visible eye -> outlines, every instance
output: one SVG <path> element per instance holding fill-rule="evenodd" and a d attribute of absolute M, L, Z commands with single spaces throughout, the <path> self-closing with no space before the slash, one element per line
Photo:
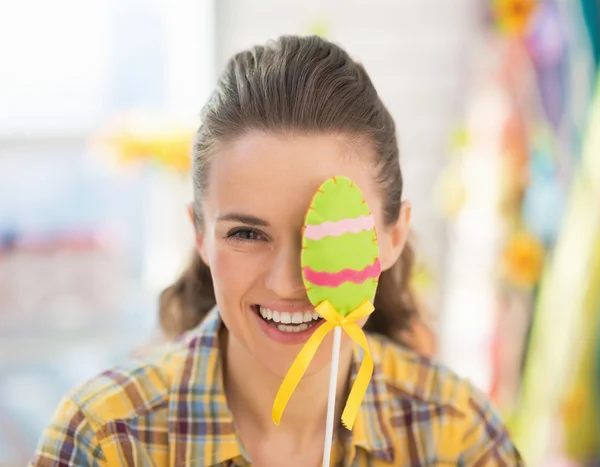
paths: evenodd
<path fill-rule="evenodd" d="M 261 231 L 251 228 L 244 227 L 246 228 L 236 228 L 229 231 L 226 236 L 227 239 L 238 243 L 252 242 L 265 241 L 268 239 L 266 237 Z"/>

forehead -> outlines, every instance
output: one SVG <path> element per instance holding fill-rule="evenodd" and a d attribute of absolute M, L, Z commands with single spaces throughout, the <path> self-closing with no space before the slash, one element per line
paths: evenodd
<path fill-rule="evenodd" d="M 303 218 L 311 199 L 322 182 L 333 176 L 343 175 L 352 179 L 362 190 L 366 200 L 372 207 L 379 202 L 374 184 L 373 155 L 370 145 L 353 143 L 342 135 L 331 134 L 315 135 L 288 135 L 257 133 L 249 133 L 217 151 L 212 158 L 208 181 L 209 187 L 206 201 L 210 210 L 222 212 L 230 210 L 243 211 L 264 217 L 271 221 L 274 216 Z"/>

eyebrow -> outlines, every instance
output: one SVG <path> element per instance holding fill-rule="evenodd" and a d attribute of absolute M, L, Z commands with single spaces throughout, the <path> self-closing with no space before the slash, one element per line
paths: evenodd
<path fill-rule="evenodd" d="M 232 222 L 239 222 L 248 225 L 255 226 L 266 227 L 270 225 L 267 221 L 251 215 L 241 213 L 237 213 L 228 213 L 218 216 L 217 222 L 223 221 Z"/>

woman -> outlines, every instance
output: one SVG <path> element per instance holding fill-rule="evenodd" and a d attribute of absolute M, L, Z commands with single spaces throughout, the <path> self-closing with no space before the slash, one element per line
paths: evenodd
<path fill-rule="evenodd" d="M 308 300 L 301 277 L 300 254 L 301 226 L 313 193 L 326 178 L 344 174 L 358 184 L 374 214 L 380 248 L 381 275 L 373 313 L 364 325 L 375 362 L 374 374 L 352 431 L 336 428 L 332 461 L 341 466 L 523 465 L 519 455 L 489 402 L 467 382 L 399 345 L 399 337 L 414 317 L 414 301 L 406 285 L 412 253 L 405 244 L 409 228 L 410 205 L 402 200 L 402 184 L 394 122 L 378 96 L 365 70 L 336 45 L 317 37 L 285 37 L 233 56 L 203 111 L 193 155 L 195 198 L 190 212 L 199 256 L 190 273 L 163 294 L 161 322 L 173 334 L 194 327 L 176 344 L 151 357 L 108 371 L 77 389 L 64 400 L 43 436 L 33 465 L 280 466 L 319 466 L 322 459 L 332 337 L 327 337 L 288 404 L 280 426 L 271 421 L 271 406 L 283 378 L 300 348 L 320 322 Z M 360 355 L 348 339 L 341 341 L 337 413 L 355 377 Z M 264 319 L 275 311 L 282 322 L 300 312 L 304 322 L 288 326 Z"/>

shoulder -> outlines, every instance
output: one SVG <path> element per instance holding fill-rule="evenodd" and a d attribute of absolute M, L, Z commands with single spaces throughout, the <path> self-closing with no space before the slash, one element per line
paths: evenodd
<path fill-rule="evenodd" d="M 429 434 L 425 437 L 435 439 L 435 455 L 446 455 L 450 458 L 457 458 L 460 465 L 473 465 L 479 462 L 489 465 L 522 465 L 522 460 L 510 437 L 498 412 L 486 395 L 466 379 L 462 378 L 445 366 L 402 347 L 386 338 L 370 335 L 370 343 L 375 362 L 379 367 L 380 377 L 384 381 L 391 406 L 392 417 L 391 424 L 393 428 L 403 430 Z"/>
<path fill-rule="evenodd" d="M 151 355 L 141 358 L 134 358 L 104 372 L 76 387 L 67 394 L 66 399 L 75 406 L 93 428 L 97 430 L 108 423 L 117 420 L 129 420 L 149 415 L 168 408 L 169 401 L 178 376 L 190 355 L 190 341 L 163 346 Z"/>
<path fill-rule="evenodd" d="M 134 361 L 116 368 L 106 371 L 77 387 L 64 397 L 41 436 L 31 466 L 56 465 L 72 466 L 81 465 L 112 465 L 119 443 L 104 441 L 114 439 L 117 433 L 120 439 L 128 438 L 127 432 L 131 427 L 155 431 L 167 426 L 167 411 L 173 370 L 177 364 L 177 353 L 169 349 L 145 361 Z"/>
<path fill-rule="evenodd" d="M 196 381 L 189 378 L 194 372 L 209 376 L 199 381 L 209 384 L 212 372 L 207 372 L 205 366 L 218 361 L 218 350 L 215 331 L 218 325 L 218 318 L 214 314 L 212 319 L 182 338 L 179 342 L 161 346 L 152 355 L 134 359 L 104 372 L 75 388 L 66 395 L 40 438 L 34 460 L 30 465 L 106 465 L 121 464 L 124 458 L 127 465 L 166 465 L 171 424 L 180 409 L 181 402 L 190 400 L 190 385 Z"/>
<path fill-rule="evenodd" d="M 220 326 L 220 320 L 217 310 L 212 310 L 198 327 L 183 335 L 178 341 L 159 345 L 152 353 L 144 352 L 145 356 L 134 358 L 118 366 L 104 372 L 76 388 L 67 397 L 77 406 L 96 429 L 109 422 L 116 420 L 129 420 L 142 417 L 150 417 L 159 412 L 166 414 L 171 400 L 189 378 L 189 374 L 217 361 L 219 352 L 217 337 Z M 153 422 L 159 423 L 160 419 Z"/>
<path fill-rule="evenodd" d="M 389 392 L 397 398 L 409 398 L 418 403 L 443 406 L 463 414 L 468 410 L 469 400 L 474 389 L 471 383 L 462 378 L 445 366 L 430 359 L 419 355 L 399 345 L 387 338 L 377 335 L 370 335 L 370 344 L 375 361 L 379 364 L 380 371 Z"/>

